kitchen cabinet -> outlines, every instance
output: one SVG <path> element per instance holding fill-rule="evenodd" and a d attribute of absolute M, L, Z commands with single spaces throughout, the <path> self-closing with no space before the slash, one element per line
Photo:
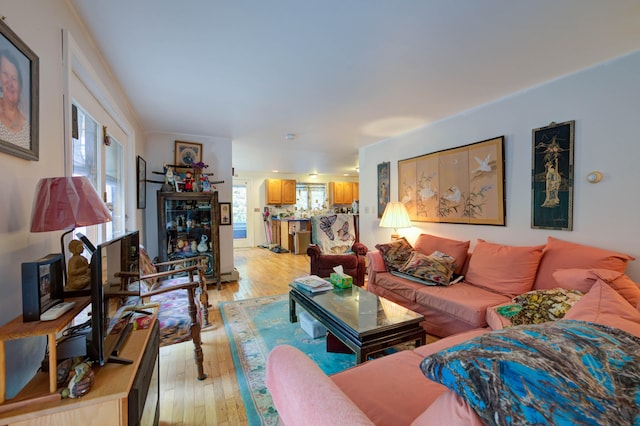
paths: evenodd
<path fill-rule="evenodd" d="M 158 191 L 157 196 L 158 226 L 158 249 L 160 262 L 202 255 L 206 256 L 208 260 L 205 275 L 209 284 L 214 283 L 219 290 L 221 285 L 220 260 L 220 241 L 219 232 L 220 214 L 217 191 L 211 192 L 166 192 Z"/>
<path fill-rule="evenodd" d="M 292 205 L 296 204 L 296 180 L 288 179 L 266 179 L 265 185 L 266 191 L 266 204 L 271 205 L 286 205 L 284 204 Z"/>
<path fill-rule="evenodd" d="M 355 182 L 329 182 L 329 199 L 331 205 L 348 205 L 352 204 L 354 200 L 359 200 L 359 184 Z"/>

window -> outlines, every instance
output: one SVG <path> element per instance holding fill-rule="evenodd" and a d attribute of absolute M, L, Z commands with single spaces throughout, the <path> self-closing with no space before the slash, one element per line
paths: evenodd
<path fill-rule="evenodd" d="M 298 183 L 296 186 L 296 210 L 306 210 L 323 209 L 326 203 L 326 185 L 317 183 Z"/>

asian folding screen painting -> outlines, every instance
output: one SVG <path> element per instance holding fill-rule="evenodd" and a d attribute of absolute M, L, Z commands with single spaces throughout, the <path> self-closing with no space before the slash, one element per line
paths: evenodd
<path fill-rule="evenodd" d="M 504 136 L 460 147 L 398 161 L 399 198 L 405 205 L 413 221 L 478 224 L 505 225 L 504 194 Z"/>

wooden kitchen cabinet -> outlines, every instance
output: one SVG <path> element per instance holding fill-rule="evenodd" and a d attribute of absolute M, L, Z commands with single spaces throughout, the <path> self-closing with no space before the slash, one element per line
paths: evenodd
<path fill-rule="evenodd" d="M 359 199 L 359 184 L 355 182 L 329 182 L 329 197 L 331 205 L 343 205 L 352 204 L 354 200 Z"/>
<path fill-rule="evenodd" d="M 266 204 L 271 205 L 283 205 L 285 204 L 292 205 L 296 204 L 296 180 L 286 179 L 266 179 L 265 185 L 266 191 Z"/>

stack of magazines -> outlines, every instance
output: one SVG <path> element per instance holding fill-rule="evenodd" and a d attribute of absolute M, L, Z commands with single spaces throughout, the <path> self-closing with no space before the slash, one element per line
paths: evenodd
<path fill-rule="evenodd" d="M 310 292 L 314 293 L 323 291 L 332 290 L 333 288 L 332 284 L 328 281 L 315 275 L 309 275 L 304 277 L 296 278 L 294 281 L 297 287 Z"/>

